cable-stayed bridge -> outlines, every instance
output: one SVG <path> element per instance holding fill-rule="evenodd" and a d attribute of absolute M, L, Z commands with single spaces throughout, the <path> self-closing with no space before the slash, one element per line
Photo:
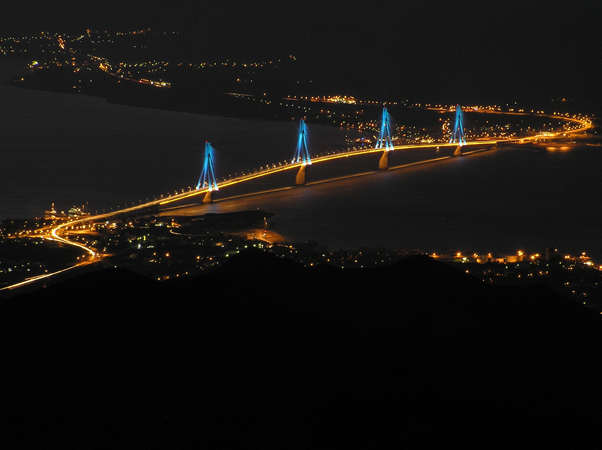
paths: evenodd
<path fill-rule="evenodd" d="M 464 135 L 461 106 L 456 107 L 456 121 L 452 136 L 447 144 L 394 145 L 391 133 L 391 118 L 386 109 L 383 108 L 380 133 L 374 147 L 346 150 L 318 156 L 310 157 L 311 142 L 307 140 L 307 126 L 302 118 L 299 128 L 297 146 L 290 161 L 271 165 L 256 171 L 217 182 L 216 172 L 220 169 L 214 166 L 213 157 L 214 148 L 206 141 L 201 174 L 195 189 L 182 189 L 166 196 L 162 195 L 150 201 L 134 204 L 110 212 L 87 217 L 64 223 L 53 229 L 52 234 L 55 239 L 59 238 L 61 229 L 80 223 L 118 217 L 138 216 L 154 213 L 161 209 L 173 206 L 185 199 L 202 196 L 200 203 L 213 202 L 215 193 L 219 190 L 260 178 L 288 171 L 295 173 L 294 185 L 306 185 L 309 166 L 347 158 L 380 153 L 381 157 L 374 171 L 399 169 L 405 167 L 439 161 L 458 156 L 498 148 L 504 145 L 532 142 L 544 136 L 534 136 L 527 138 L 467 141 Z M 406 149 L 457 147 L 453 154 L 391 167 L 389 163 L 389 155 Z M 554 118 L 576 123 L 581 126 L 568 132 L 571 133 L 583 132 L 592 126 L 590 121 L 567 118 L 563 116 L 548 116 Z"/>
<path fill-rule="evenodd" d="M 206 141 L 201 172 L 196 188 L 182 189 L 166 196 L 162 195 L 152 200 L 117 209 L 110 212 L 64 222 L 55 226 L 39 229 L 35 236 L 56 241 L 68 245 L 77 247 L 88 252 L 91 258 L 81 259 L 78 264 L 56 272 L 29 279 L 4 289 L 10 289 L 61 273 L 96 261 L 103 256 L 93 248 L 69 239 L 64 232 L 86 222 L 96 222 L 105 220 L 154 214 L 162 209 L 179 208 L 178 202 L 195 197 L 203 199 L 198 204 L 214 201 L 214 194 L 219 190 L 280 173 L 291 172 L 290 185 L 296 172 L 294 185 L 302 185 L 319 183 L 375 173 L 379 171 L 392 170 L 438 161 L 487 150 L 500 148 L 505 145 L 518 144 L 534 145 L 539 140 L 544 140 L 552 137 L 549 132 L 526 138 L 468 141 L 464 136 L 461 107 L 457 106 L 456 111 L 456 122 L 449 144 L 394 145 L 391 133 L 391 119 L 385 107 L 383 110 L 380 133 L 375 146 L 370 148 L 351 149 L 310 157 L 311 142 L 307 137 L 307 127 L 303 119 L 300 124 L 297 144 L 292 161 L 272 165 L 254 172 L 218 181 L 216 174 L 219 168 L 214 167 L 213 154 L 214 148 Z M 374 171 L 307 183 L 307 172 L 309 167 L 329 162 L 336 164 L 337 160 L 381 153 L 377 168 L 374 164 Z M 436 152 L 447 155 L 429 159 L 423 159 L 396 166 L 390 166 L 390 155 L 397 153 L 403 154 L 404 150 L 427 148 L 436 148 L 456 147 L 455 152 Z M 578 126 L 566 131 L 567 135 L 583 132 L 592 127 L 591 120 L 553 115 L 545 116 L 573 123 Z M 259 194 L 254 192 L 246 195 Z"/>

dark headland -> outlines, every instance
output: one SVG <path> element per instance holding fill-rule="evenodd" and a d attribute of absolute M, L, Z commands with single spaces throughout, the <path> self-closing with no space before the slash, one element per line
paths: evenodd
<path fill-rule="evenodd" d="M 586 443 L 600 440 L 602 351 L 601 316 L 543 287 L 495 287 L 422 255 L 376 269 L 338 269 L 327 266 L 308 268 L 259 250 L 238 254 L 214 272 L 198 277 L 160 283 L 123 270 L 96 271 L 31 294 L 23 294 L 0 302 L 1 390 L 0 447 L 5 448 L 165 449 L 198 448 L 321 448 L 328 449 L 443 448 L 451 444 L 485 448 L 495 445 L 543 448 L 550 446 L 583 448 Z"/>

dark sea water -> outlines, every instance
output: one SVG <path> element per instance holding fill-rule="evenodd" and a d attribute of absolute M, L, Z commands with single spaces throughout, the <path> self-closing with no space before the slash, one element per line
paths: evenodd
<path fill-rule="evenodd" d="M 480 252 L 514 253 L 518 249 L 542 253 L 550 245 L 565 253 L 587 252 L 599 260 L 602 256 L 601 226 L 602 220 L 600 171 L 602 167 L 602 148 L 582 146 L 566 150 L 555 149 L 542 154 L 523 149 L 502 149 L 396 170 L 377 172 L 378 154 L 310 169 L 309 182 L 354 173 L 375 172 L 364 176 L 294 188 L 262 195 L 222 200 L 244 192 L 221 190 L 216 203 L 187 208 L 186 215 L 260 208 L 275 213 L 276 231 L 291 241 L 315 240 L 333 249 L 365 247 L 418 248 L 424 251 L 469 250 Z M 87 203 L 91 213 L 194 185 L 198 181 L 205 139 L 216 148 L 216 168 L 220 177 L 293 157 L 298 124 L 230 119 L 115 105 L 97 98 L 19 89 L 1 84 L 0 89 L 0 218 L 40 216 L 54 201 L 58 210 Z M 344 138 L 351 133 L 339 129 L 309 125 L 309 148 L 315 154 L 345 146 Z M 448 155 L 433 148 L 392 154 L 392 165 Z M 18 72 L 21 68 L 15 61 L 0 60 L 0 79 Z M 279 187 L 262 180 L 251 187 L 258 190 Z"/>
<path fill-rule="evenodd" d="M 141 108 L 111 104 L 100 98 L 21 89 L 0 83 L 0 181 L 2 187 L 0 197 L 0 217 L 38 217 L 55 201 L 57 209 L 64 210 L 87 203 L 91 212 L 134 202 L 197 184 L 200 173 L 205 142 L 209 140 L 215 149 L 214 158 L 218 178 L 292 158 L 296 148 L 298 123 L 243 120 Z M 346 146 L 345 137 L 354 133 L 331 127 L 312 126 L 308 132 L 312 152 L 318 153 Z M 0 80 L 24 71 L 22 62 L 0 58 Z"/>

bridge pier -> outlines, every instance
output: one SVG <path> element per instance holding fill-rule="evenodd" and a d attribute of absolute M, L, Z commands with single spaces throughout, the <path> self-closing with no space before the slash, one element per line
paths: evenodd
<path fill-rule="evenodd" d="M 204 197 L 202 202 L 205 203 L 212 203 L 213 201 L 212 196 L 212 192 L 214 192 L 210 190 L 208 191 L 207 191 Z"/>
<path fill-rule="evenodd" d="M 453 156 L 462 156 L 462 145 L 458 145 L 455 151 L 454 150 Z"/>
<path fill-rule="evenodd" d="M 385 150 L 382 155 L 379 161 L 379 169 L 382 170 L 387 170 L 389 167 L 389 150 Z"/>
<path fill-rule="evenodd" d="M 306 183 L 306 170 L 307 166 L 308 165 L 304 164 L 300 167 L 299 171 L 296 176 L 296 180 L 295 184 L 298 185 L 305 185 Z"/>

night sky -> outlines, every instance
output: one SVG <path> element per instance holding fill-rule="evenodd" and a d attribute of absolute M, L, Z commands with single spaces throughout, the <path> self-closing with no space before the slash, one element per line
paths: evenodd
<path fill-rule="evenodd" d="M 580 2 L 532 2 L 505 0 L 495 2 L 430 0 L 411 2 L 390 1 L 354 2 L 336 0 L 287 2 L 270 0 L 258 1 L 225 0 L 185 1 L 99 1 L 67 0 L 59 3 L 36 0 L 24 0 L 3 5 L 4 11 L 0 19 L 1 35 L 34 33 L 44 30 L 78 34 L 86 29 L 124 31 L 135 29 L 176 30 L 187 36 L 191 59 L 275 59 L 292 53 L 322 76 L 328 75 L 341 90 L 353 90 L 353 85 L 373 86 L 372 92 L 382 97 L 406 97 L 428 101 L 506 101 L 560 98 L 564 97 L 584 102 L 602 100 L 602 88 L 599 81 L 602 57 L 602 28 L 598 25 L 602 12 L 602 3 L 595 0 Z"/>

